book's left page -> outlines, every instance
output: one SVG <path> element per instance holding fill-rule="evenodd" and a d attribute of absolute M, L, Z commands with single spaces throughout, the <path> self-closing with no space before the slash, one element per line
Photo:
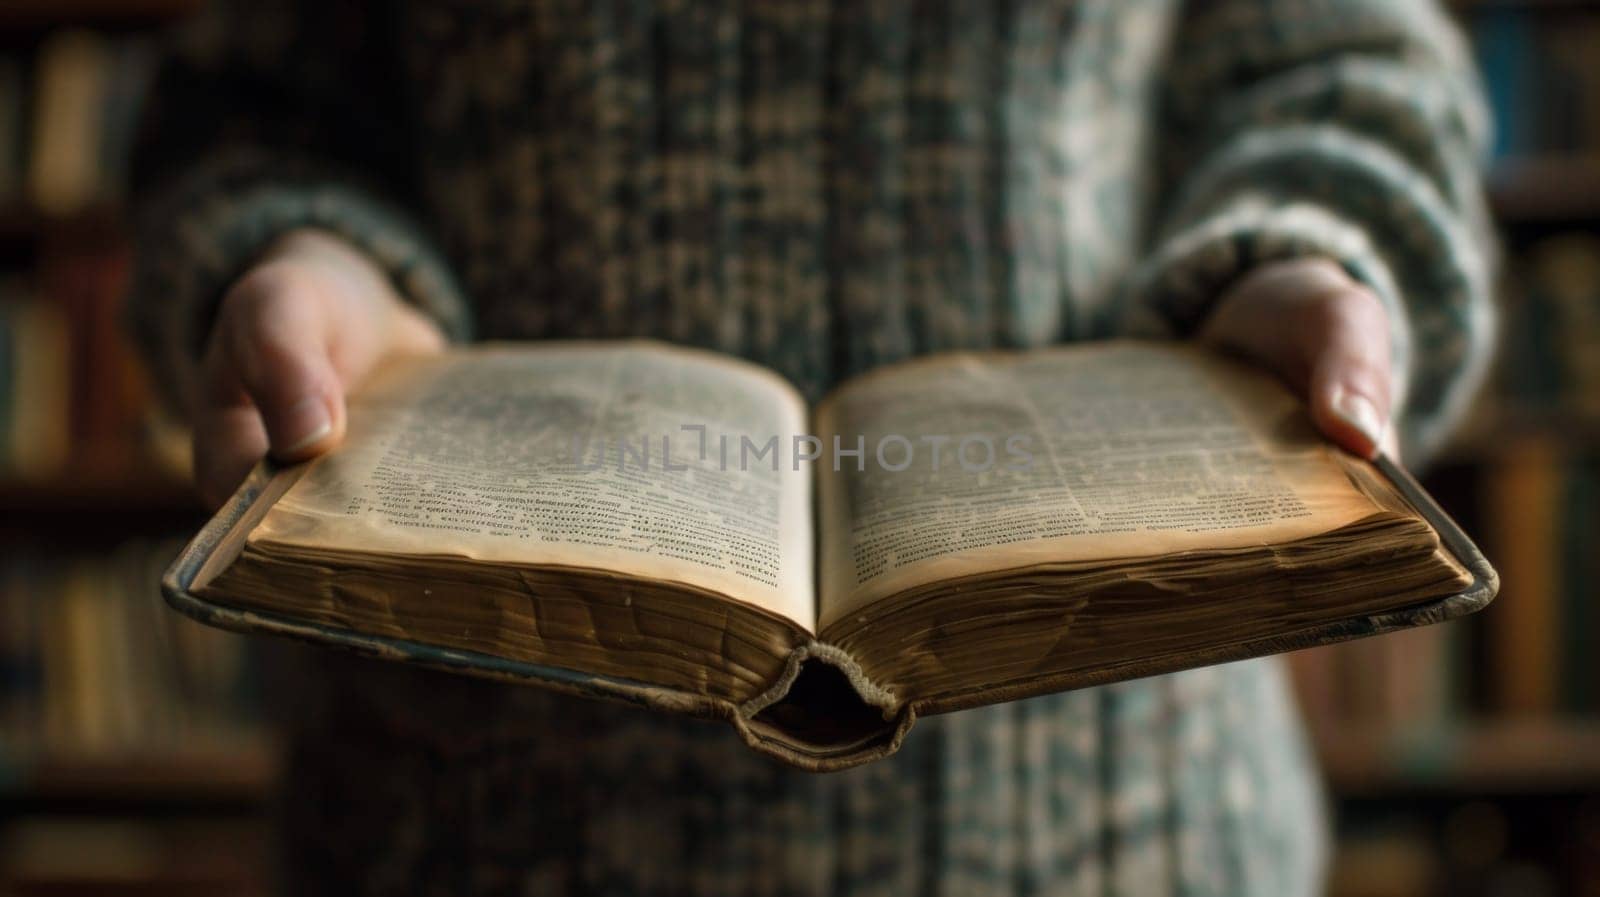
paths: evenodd
<path fill-rule="evenodd" d="M 515 565 L 603 570 L 635 579 L 680 584 L 754 605 L 811 631 L 815 620 L 810 475 L 789 465 L 727 463 L 720 436 L 741 433 L 802 433 L 806 413 L 800 396 L 778 376 L 735 359 L 647 342 L 492 345 L 390 363 L 350 399 L 348 439 L 337 451 L 310 464 L 248 535 L 249 544 L 329 552 L 456 559 Z"/>

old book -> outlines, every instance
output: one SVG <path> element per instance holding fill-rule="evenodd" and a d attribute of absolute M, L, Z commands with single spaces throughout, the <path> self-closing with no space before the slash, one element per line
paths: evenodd
<path fill-rule="evenodd" d="M 163 584 L 175 607 L 226 627 L 272 631 L 465 672 L 518 680 L 731 722 L 751 746 L 812 770 L 841 768 L 892 752 L 919 716 L 1318 644 L 1443 619 L 1477 609 L 1493 596 L 1494 575 L 1473 547 L 1402 472 L 1349 457 L 1317 438 L 1302 407 L 1272 377 L 1189 346 L 1130 342 L 1026 352 L 935 356 L 884 368 L 848 382 L 812 408 L 778 375 L 730 358 L 652 343 L 552 343 L 474 348 L 386 365 L 351 398 L 347 442 L 331 455 L 299 467 L 258 470 L 177 561 Z"/>

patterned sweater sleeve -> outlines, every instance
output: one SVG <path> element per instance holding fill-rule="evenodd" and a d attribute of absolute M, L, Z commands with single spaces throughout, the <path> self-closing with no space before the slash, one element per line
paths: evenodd
<path fill-rule="evenodd" d="M 1410 461 L 1433 451 L 1480 381 L 1490 353 L 1494 323 L 1490 295 L 1492 244 L 1478 176 L 1489 127 L 1469 55 L 1455 27 L 1428 0 L 1209 0 L 1194 3 L 1176 27 L 1165 82 L 1164 118 L 1157 133 L 1167 155 L 1154 243 L 1130 283 L 1129 330 L 1192 332 L 1230 281 L 1263 262 L 1308 255 L 1330 256 L 1376 292 L 1390 310 L 1402 448 Z"/>
<path fill-rule="evenodd" d="M 401 294 L 435 317 L 451 337 L 465 338 L 470 319 L 462 294 L 437 248 L 405 210 L 411 169 L 392 60 L 397 45 L 381 12 L 390 6 L 346 0 L 227 0 L 207 4 L 207 11 L 177 34 L 156 80 L 132 159 L 137 265 L 127 310 L 130 326 L 164 394 L 179 401 L 205 339 L 215 307 L 225 289 L 275 238 L 295 228 L 312 227 L 333 231 L 368 252 L 395 282 Z"/>

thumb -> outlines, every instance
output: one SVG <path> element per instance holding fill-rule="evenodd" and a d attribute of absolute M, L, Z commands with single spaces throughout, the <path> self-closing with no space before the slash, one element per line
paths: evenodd
<path fill-rule="evenodd" d="M 1268 264 L 1249 274 L 1224 295 L 1199 334 L 1201 339 L 1251 357 L 1275 372 L 1308 402 L 1312 419 L 1322 433 L 1348 451 L 1370 459 L 1382 450 L 1394 454 L 1395 440 L 1390 420 L 1392 412 L 1391 329 L 1387 311 L 1377 296 L 1330 261 L 1314 257 Z"/>
<path fill-rule="evenodd" d="M 1326 329 L 1320 338 L 1302 343 L 1307 347 L 1309 376 L 1308 393 L 1313 421 L 1327 436 L 1352 453 L 1370 460 L 1382 450 L 1394 454 L 1395 442 L 1392 424 L 1392 379 L 1387 315 L 1382 305 L 1369 291 L 1357 288 L 1324 298 L 1326 313 L 1318 316 Z"/>
<path fill-rule="evenodd" d="M 307 297 L 291 290 L 271 292 L 241 315 L 231 331 L 229 348 L 238 382 L 261 416 L 273 458 L 287 462 L 304 460 L 327 451 L 342 439 L 346 421 L 343 382 L 330 359 L 325 321 L 315 296 Z"/>

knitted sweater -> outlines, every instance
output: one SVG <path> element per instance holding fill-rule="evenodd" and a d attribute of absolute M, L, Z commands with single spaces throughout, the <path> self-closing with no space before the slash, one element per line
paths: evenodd
<path fill-rule="evenodd" d="M 654 336 L 740 354 L 779 371 L 813 397 L 847 375 L 922 352 L 1193 331 L 1229 282 L 1267 260 L 1331 256 L 1389 307 L 1403 442 L 1411 459 L 1435 446 L 1482 372 L 1491 330 L 1486 226 L 1476 173 L 1487 124 L 1459 37 L 1431 5 L 1391 0 L 826 0 L 683 0 L 220 3 L 180 35 L 159 81 L 139 158 L 141 254 L 130 316 L 161 383 L 174 393 L 190 378 L 218 297 L 269 241 L 291 227 L 325 227 L 363 248 L 456 339 Z M 927 719 L 890 760 L 827 777 L 798 773 L 751 754 L 722 728 L 523 690 L 318 655 L 300 708 L 290 831 L 297 883 L 354 893 L 991 894 L 1300 894 L 1316 889 L 1321 835 L 1314 782 L 1276 664 L 1247 662 Z"/>

